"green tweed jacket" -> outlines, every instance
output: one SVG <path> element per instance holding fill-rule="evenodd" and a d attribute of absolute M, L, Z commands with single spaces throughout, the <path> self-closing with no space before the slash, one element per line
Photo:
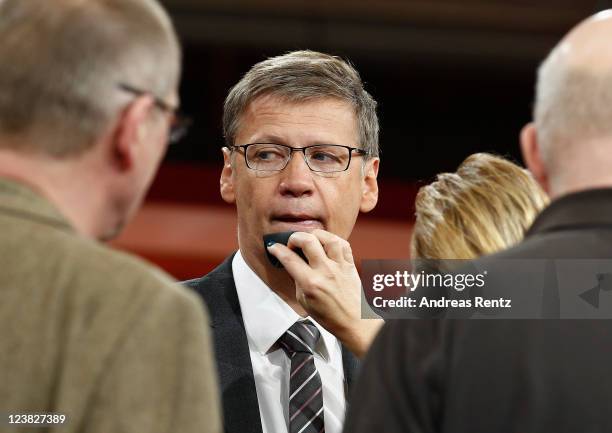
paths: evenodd
<path fill-rule="evenodd" d="M 162 272 L 134 257 L 118 252 L 78 235 L 66 220 L 50 203 L 22 184 L 0 178 L 0 432 L 75 432 L 102 433 L 221 432 L 219 400 L 207 314 L 200 300 Z M 22 414 L 57 414 L 66 416 L 66 422 L 44 426 L 14 422 L 35 420 L 16 416 Z"/>

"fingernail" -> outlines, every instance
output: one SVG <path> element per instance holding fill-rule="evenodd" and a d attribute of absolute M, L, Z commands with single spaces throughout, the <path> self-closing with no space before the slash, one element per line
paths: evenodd
<path fill-rule="evenodd" d="M 268 248 L 269 248 L 276 244 L 276 242 L 271 240 L 272 241 L 268 241 L 266 245 L 267 247 Z"/>

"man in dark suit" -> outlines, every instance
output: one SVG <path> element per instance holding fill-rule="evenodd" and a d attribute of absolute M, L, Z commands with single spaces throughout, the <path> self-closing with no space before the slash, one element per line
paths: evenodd
<path fill-rule="evenodd" d="M 535 320 L 437 320 L 390 320 L 373 344 L 351 402 L 345 431 L 350 433 L 371 432 L 611 432 L 612 420 L 608 409 L 612 398 L 612 325 L 606 320 Z M 520 245 L 485 260 L 526 259 L 612 259 L 612 52 L 609 47 L 612 36 L 611 10 L 593 17 L 576 27 L 552 52 L 539 70 L 534 123 L 525 127 L 520 138 L 526 163 L 554 201 L 536 220 Z"/>
<path fill-rule="evenodd" d="M 377 203 L 378 143 L 378 124 L 375 101 L 364 89 L 359 75 L 347 62 L 335 57 L 311 51 L 297 51 L 256 64 L 232 89 L 225 102 L 224 127 L 226 142 L 221 183 L 221 197 L 237 206 L 239 250 L 206 277 L 186 282 L 203 297 L 210 308 L 222 393 L 226 431 L 234 433 L 340 432 L 344 418 L 346 390 L 355 372 L 356 356 L 362 355 L 380 326 L 379 320 L 360 320 L 360 282 L 347 241 L 359 212 L 369 212 Z M 295 231 L 286 247 L 280 244 L 264 246 L 262 237 L 267 233 Z M 273 266 L 266 255 L 268 251 L 284 264 L 284 270 Z M 308 263 L 291 250 L 302 249 Z"/>

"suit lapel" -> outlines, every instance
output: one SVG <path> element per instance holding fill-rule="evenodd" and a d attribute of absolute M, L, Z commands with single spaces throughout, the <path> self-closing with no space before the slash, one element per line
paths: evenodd
<path fill-rule="evenodd" d="M 233 276 L 231 264 L 233 258 L 233 254 L 208 275 L 200 279 L 189 281 L 185 283 L 197 291 L 205 300 L 210 312 L 214 338 L 217 364 L 219 375 L 219 382 L 222 394 L 225 431 L 229 433 L 262 433 L 261 420 L 247 338 Z"/>

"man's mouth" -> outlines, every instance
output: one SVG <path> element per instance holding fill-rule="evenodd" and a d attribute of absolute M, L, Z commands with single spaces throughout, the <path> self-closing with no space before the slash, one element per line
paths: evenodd
<path fill-rule="evenodd" d="M 287 230 L 293 229 L 300 230 L 300 229 L 304 230 L 309 229 L 324 228 L 324 224 L 319 218 L 306 214 L 283 214 L 272 217 L 272 222 L 276 225 L 286 226 Z"/>

